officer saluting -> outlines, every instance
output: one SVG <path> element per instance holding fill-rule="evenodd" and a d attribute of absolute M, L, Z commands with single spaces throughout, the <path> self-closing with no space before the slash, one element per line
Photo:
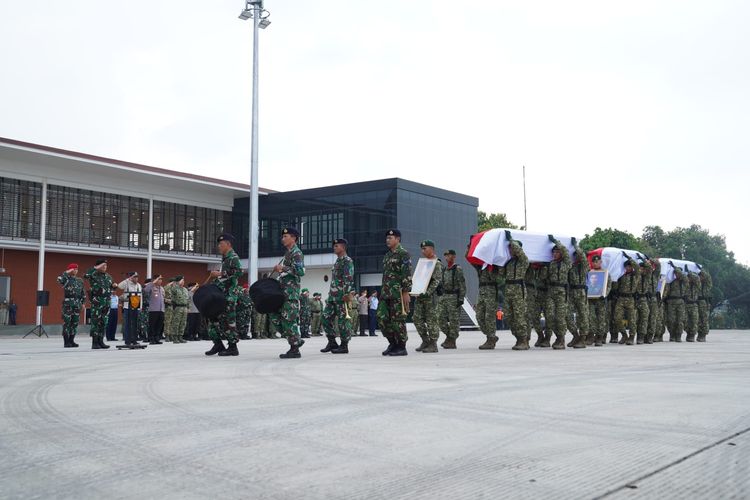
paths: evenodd
<path fill-rule="evenodd" d="M 84 284 L 82 279 L 77 277 L 78 271 L 78 264 L 72 263 L 67 266 L 65 271 L 57 278 L 58 283 L 63 287 L 64 293 L 64 298 L 62 308 L 64 348 L 80 347 L 74 341 L 80 316 L 80 311 L 85 300 L 84 291 Z"/>

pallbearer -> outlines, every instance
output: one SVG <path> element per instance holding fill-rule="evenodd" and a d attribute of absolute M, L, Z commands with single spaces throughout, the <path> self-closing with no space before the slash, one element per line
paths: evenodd
<path fill-rule="evenodd" d="M 602 346 L 606 341 L 608 318 L 607 295 L 602 297 L 594 297 L 588 299 L 589 315 L 589 333 L 593 336 L 594 346 Z M 592 269 L 597 271 L 601 269 L 601 255 L 594 255 L 591 260 L 592 264 Z M 607 282 L 605 290 L 609 293 L 611 286 L 611 278 L 607 273 Z"/>
<path fill-rule="evenodd" d="M 701 291 L 698 299 L 699 321 L 698 335 L 697 342 L 705 342 L 709 331 L 709 324 L 710 304 L 712 289 L 712 280 L 710 275 L 704 267 L 701 267 L 700 279 L 701 285 Z"/>
<path fill-rule="evenodd" d="M 77 277 L 78 271 L 78 264 L 72 263 L 67 266 L 65 271 L 57 278 L 58 283 L 63 287 L 64 292 L 64 296 L 62 308 L 64 348 L 80 347 L 74 341 L 80 316 L 80 311 L 85 299 L 84 292 L 84 284 L 82 279 Z"/>
<path fill-rule="evenodd" d="M 408 337 L 405 324 L 410 305 L 410 293 L 412 284 L 411 273 L 411 261 L 409 253 L 401 244 L 401 232 L 397 229 L 391 229 L 386 232 L 386 244 L 389 250 L 384 257 L 381 296 L 378 306 L 377 315 L 380 328 L 389 345 L 382 354 L 393 356 L 407 356 L 406 344 Z"/>
<path fill-rule="evenodd" d="M 587 257 L 578 244 L 575 238 L 572 238 L 572 243 L 574 247 L 574 258 L 569 275 L 570 298 L 569 303 L 571 310 L 568 317 L 572 318 L 575 312 L 575 319 L 570 326 L 574 337 L 568 345 L 568 347 L 579 348 L 584 348 L 589 344 L 589 336 L 590 326 L 586 283 L 589 270 L 590 270 Z"/>
<path fill-rule="evenodd" d="M 505 232 L 511 257 L 502 269 L 502 274 L 505 279 L 505 288 L 506 312 L 509 316 L 511 332 L 517 340 L 512 350 L 529 350 L 526 304 L 525 278 L 529 263 L 528 259 L 522 247 L 522 243 L 511 238 L 510 230 Z"/>
<path fill-rule="evenodd" d="M 349 302 L 351 301 L 351 292 L 354 288 L 354 266 L 353 261 L 347 254 L 348 243 L 346 239 L 340 238 L 333 241 L 333 250 L 337 258 L 332 270 L 329 293 L 322 315 L 322 323 L 328 339 L 328 344 L 320 351 L 324 353 L 329 352 L 336 354 L 348 353 L 348 344 L 352 334 L 352 324 L 347 315 Z M 340 347 L 336 341 L 336 334 L 338 330 L 341 340 Z"/>
<path fill-rule="evenodd" d="M 438 310 L 438 297 L 437 293 L 442 281 L 443 264 L 436 257 L 434 250 L 435 245 L 432 240 L 424 240 L 419 244 L 424 258 L 431 259 L 435 259 L 435 266 L 426 290 L 416 298 L 413 319 L 414 324 L 422 340 L 422 344 L 416 350 L 425 353 L 438 353 L 437 342 L 439 335 Z"/>
<path fill-rule="evenodd" d="M 446 334 L 446 339 L 441 346 L 445 349 L 455 349 L 460 330 L 460 314 L 464 301 L 466 293 L 466 285 L 463 270 L 456 262 L 456 250 L 450 249 L 443 253 L 446 260 L 446 265 L 443 270 L 442 284 L 443 288 L 443 294 L 440 298 L 439 317 L 440 329 Z"/>

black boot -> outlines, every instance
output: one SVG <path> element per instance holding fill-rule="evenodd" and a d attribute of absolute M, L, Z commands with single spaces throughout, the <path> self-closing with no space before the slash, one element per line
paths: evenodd
<path fill-rule="evenodd" d="M 218 353 L 218 356 L 238 356 L 239 354 L 237 347 L 237 343 L 235 342 L 229 342 L 228 344 L 228 348 Z"/>
<path fill-rule="evenodd" d="M 215 354 L 220 353 L 226 350 L 226 348 L 221 340 L 213 340 L 214 344 L 212 348 L 208 351 L 205 352 L 205 355 L 210 356 Z"/>
<path fill-rule="evenodd" d="M 288 359 L 301 358 L 301 354 L 299 351 L 299 347 L 297 346 L 291 346 L 289 350 L 285 353 L 278 356 L 282 359 Z"/>
<path fill-rule="evenodd" d="M 406 349 L 406 342 L 402 341 L 398 341 L 395 347 L 389 354 L 389 356 L 404 356 L 408 355 L 408 353 Z"/>
<path fill-rule="evenodd" d="M 327 345 L 322 349 L 320 351 L 321 353 L 325 353 L 330 352 L 334 349 L 340 348 L 337 342 L 336 341 L 335 337 L 330 337 L 329 336 Z"/>
<path fill-rule="evenodd" d="M 103 338 L 102 336 L 98 336 L 97 338 L 99 346 L 102 349 L 106 349 L 110 348 L 110 346 L 104 343 Z"/>
<path fill-rule="evenodd" d="M 331 350 L 332 353 L 337 354 L 342 354 L 349 353 L 348 348 L 348 341 L 346 341 L 342 340 L 341 345 L 340 347 Z"/>
<path fill-rule="evenodd" d="M 69 335 L 65 333 L 63 333 L 62 336 L 64 340 L 64 346 L 62 347 L 66 348 L 71 347 L 70 342 Z"/>
<path fill-rule="evenodd" d="M 383 356 L 388 356 L 396 347 L 396 342 L 393 338 L 389 337 L 388 338 L 389 344 L 388 346 L 382 353 Z"/>
<path fill-rule="evenodd" d="M 69 335 L 69 341 L 70 347 L 76 348 L 80 346 L 74 341 L 75 335 L 76 334 L 71 334 L 73 335 Z"/>
<path fill-rule="evenodd" d="M 92 341 L 92 349 L 102 349 L 97 341 L 97 339 L 96 335 L 91 337 Z"/>

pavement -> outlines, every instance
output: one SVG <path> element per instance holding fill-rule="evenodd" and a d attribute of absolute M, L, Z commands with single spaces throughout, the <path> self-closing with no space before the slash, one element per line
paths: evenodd
<path fill-rule="evenodd" d="M 87 337 L 79 337 L 80 349 L 61 349 L 62 339 L 0 337 L 0 498 L 168 498 L 338 499 L 659 498 L 750 498 L 750 331 L 712 331 L 707 343 L 667 343 L 637 346 L 608 345 L 598 348 L 514 352 L 507 331 L 494 351 L 476 350 L 484 337 L 474 332 L 462 334 L 457 350 L 428 354 L 414 353 L 417 341 L 411 340 L 407 358 L 382 357 L 383 337 L 353 338 L 349 355 L 320 354 L 325 338 L 309 339 L 299 360 L 281 360 L 276 356 L 286 350 L 283 340 L 241 341 L 239 358 L 204 357 L 210 342 L 152 346 L 142 351 L 91 350 Z"/>

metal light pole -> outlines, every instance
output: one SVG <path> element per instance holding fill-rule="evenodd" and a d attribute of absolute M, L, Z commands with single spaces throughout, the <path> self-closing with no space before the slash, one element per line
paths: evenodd
<path fill-rule="evenodd" d="M 251 143 L 250 201 L 249 214 L 248 281 L 251 285 L 257 280 L 258 272 L 258 247 L 259 225 L 258 200 L 258 55 L 259 27 L 264 29 L 271 23 L 268 19 L 269 12 L 263 9 L 263 0 L 246 0 L 244 9 L 238 17 L 243 20 L 253 19 L 253 52 L 252 75 L 252 110 Z"/>

